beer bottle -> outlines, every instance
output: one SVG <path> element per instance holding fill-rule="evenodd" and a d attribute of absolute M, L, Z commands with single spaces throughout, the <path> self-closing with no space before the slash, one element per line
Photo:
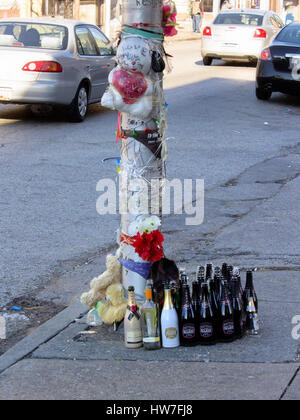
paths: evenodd
<path fill-rule="evenodd" d="M 179 328 L 178 315 L 173 303 L 171 292 L 169 285 L 165 283 L 164 290 L 164 302 L 163 309 L 161 315 L 161 323 L 162 345 L 165 348 L 172 348 L 180 346 L 179 332 Z"/>
<path fill-rule="evenodd" d="M 246 310 L 246 324 L 245 326 L 247 334 L 252 335 L 258 335 L 259 333 L 259 327 L 258 316 L 256 310 L 254 301 L 252 296 L 251 295 L 248 299 L 248 304 Z"/>
<path fill-rule="evenodd" d="M 215 344 L 216 340 L 216 324 L 215 315 L 212 308 L 209 297 L 208 283 L 202 283 L 202 292 L 201 294 L 202 298 L 200 306 L 199 325 L 199 340 L 200 344 L 204 345 Z"/>
<path fill-rule="evenodd" d="M 146 284 L 145 297 L 146 298 L 142 308 L 143 342 L 144 348 L 148 350 L 153 350 L 161 348 L 160 329 L 159 308 L 157 304 L 153 302 L 152 291 L 152 283 L 148 280 Z"/>
<path fill-rule="evenodd" d="M 243 294 L 244 307 L 246 311 L 249 302 L 249 298 L 252 296 L 255 307 L 257 314 L 258 312 L 258 301 L 256 293 L 254 288 L 253 281 L 253 272 L 249 270 L 248 270 L 246 274 L 246 283 L 245 288 Z"/>
<path fill-rule="evenodd" d="M 233 278 L 233 292 L 232 296 L 233 308 L 233 314 L 234 324 L 235 334 L 236 338 L 242 338 L 244 333 L 244 315 L 243 302 L 240 295 L 238 278 Z"/>
<path fill-rule="evenodd" d="M 134 290 L 135 290 L 133 286 L 128 286 L 128 303 L 124 321 L 125 346 L 128 348 L 138 348 L 143 346 L 142 333 L 141 314 L 136 302 Z"/>
<path fill-rule="evenodd" d="M 198 338 L 196 321 L 193 306 L 191 301 L 190 296 L 189 286 L 187 284 L 183 286 L 183 295 L 180 318 L 180 344 L 183 346 L 191 346 L 197 344 Z"/>
<path fill-rule="evenodd" d="M 219 312 L 219 316 L 218 325 L 219 325 L 218 332 L 218 339 L 223 342 L 227 342 L 235 340 L 235 334 L 233 314 L 232 306 L 228 296 L 227 281 L 223 281 L 221 289 L 221 295 Z"/>

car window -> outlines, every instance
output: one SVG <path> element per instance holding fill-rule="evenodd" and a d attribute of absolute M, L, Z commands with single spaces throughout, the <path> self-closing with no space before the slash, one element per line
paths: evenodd
<path fill-rule="evenodd" d="M 93 37 L 99 51 L 99 53 L 101 56 L 106 55 L 112 55 L 112 49 L 110 45 L 110 42 L 101 31 L 94 27 L 89 27 L 89 29 Z"/>
<path fill-rule="evenodd" d="M 276 17 L 276 15 L 272 15 L 270 18 L 270 22 L 272 25 L 273 26 L 276 28 L 281 28 L 280 22 L 279 21 Z"/>
<path fill-rule="evenodd" d="M 274 17 L 277 21 L 279 26 L 277 27 L 282 28 L 285 26 L 285 25 L 281 19 L 278 15 L 274 15 Z"/>
<path fill-rule="evenodd" d="M 49 49 L 62 50 L 67 48 L 68 40 L 68 29 L 64 26 L 49 24 L 34 24 L 27 22 L 0 22 L 0 46 L 5 46 L 21 48 L 30 48 Z"/>
<path fill-rule="evenodd" d="M 77 27 L 75 30 L 76 38 L 76 42 L 79 55 L 94 56 L 98 55 L 97 49 L 93 39 L 87 27 Z"/>
<path fill-rule="evenodd" d="M 220 13 L 217 17 L 214 22 L 214 24 L 220 24 L 237 25 L 239 24 L 244 25 L 261 26 L 263 22 L 263 15 L 259 15 L 250 13 Z"/>
<path fill-rule="evenodd" d="M 277 40 L 281 42 L 292 43 L 300 45 L 300 26 L 296 25 L 298 26 L 288 26 L 283 29 L 279 34 L 276 39 Z"/>

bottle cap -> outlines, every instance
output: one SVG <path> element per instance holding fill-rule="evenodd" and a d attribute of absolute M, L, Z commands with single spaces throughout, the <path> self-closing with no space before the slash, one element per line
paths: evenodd
<path fill-rule="evenodd" d="M 129 286 L 128 288 L 128 292 L 134 292 L 135 290 L 134 286 Z"/>

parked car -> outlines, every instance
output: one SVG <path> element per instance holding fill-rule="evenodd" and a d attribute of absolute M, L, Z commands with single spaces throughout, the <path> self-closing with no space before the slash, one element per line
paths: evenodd
<path fill-rule="evenodd" d="M 228 9 L 219 13 L 211 25 L 204 27 L 202 43 L 202 56 L 204 65 L 211 65 L 214 58 L 223 59 L 232 59 L 247 60 L 255 63 L 258 59 L 262 50 L 269 44 L 284 26 L 284 24 L 278 15 L 272 12 L 255 9 Z"/>
<path fill-rule="evenodd" d="M 114 57 L 115 53 L 107 37 L 96 26 L 80 22 L 64 20 L 46 19 L 19 19 L 0 19 L 0 103 L 21 104 L 40 104 L 61 105 L 65 106 L 72 121 L 79 122 L 83 121 L 87 113 L 88 104 L 99 102 L 107 86 L 109 70 L 115 65 Z"/>
<path fill-rule="evenodd" d="M 258 99 L 265 100 L 270 99 L 273 92 L 280 92 L 300 96 L 300 23 L 291 23 L 280 32 L 270 46 L 262 51 L 257 67 L 256 84 L 256 94 Z"/>

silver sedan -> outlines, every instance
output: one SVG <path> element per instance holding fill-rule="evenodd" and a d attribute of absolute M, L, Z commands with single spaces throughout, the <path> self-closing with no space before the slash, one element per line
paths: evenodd
<path fill-rule="evenodd" d="M 75 21 L 48 19 L 5 19 L 0 20 L 0 103 L 11 104 L 45 104 L 66 106 L 71 121 L 82 122 L 87 114 L 88 104 L 100 102 L 102 96 L 107 86 L 108 74 L 115 64 L 115 53 L 108 39 L 96 26 Z"/>
<path fill-rule="evenodd" d="M 278 15 L 273 12 L 255 9 L 230 9 L 219 12 L 212 25 L 204 27 L 202 43 L 202 56 L 204 65 L 211 65 L 213 58 L 226 59 L 234 59 L 252 61 L 256 62 L 258 59 L 262 50 L 271 43 L 274 38 L 284 26 L 284 24 Z"/>

